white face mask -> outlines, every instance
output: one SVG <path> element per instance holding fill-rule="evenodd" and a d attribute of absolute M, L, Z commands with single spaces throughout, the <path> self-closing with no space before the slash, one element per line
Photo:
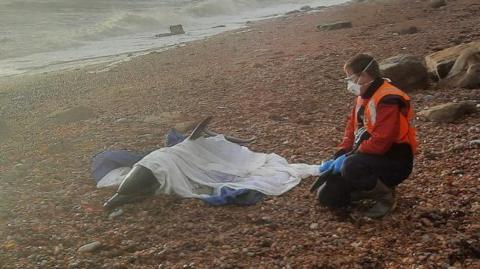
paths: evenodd
<path fill-rule="evenodd" d="M 364 84 L 358 84 L 358 80 L 361 78 L 359 77 L 356 82 L 351 81 L 348 77 L 347 80 L 347 91 L 357 96 L 360 96 L 361 94 L 361 88 L 363 85 L 371 83 L 372 81 L 369 82 Z M 361 74 L 367 70 L 373 62 L 373 58 L 369 63 L 362 71 L 360 74 Z"/>
<path fill-rule="evenodd" d="M 355 83 L 352 81 L 348 81 L 347 84 L 347 91 L 348 91 L 353 94 L 357 96 L 360 96 L 361 92 L 361 89 L 362 85 Z"/>

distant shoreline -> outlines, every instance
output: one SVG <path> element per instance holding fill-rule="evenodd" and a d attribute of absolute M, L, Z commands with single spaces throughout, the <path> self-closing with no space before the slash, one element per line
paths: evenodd
<path fill-rule="evenodd" d="M 14 62 L 28 61 L 28 58 L 38 55 L 47 55 L 51 52 L 29 55 L 29 56 L 0 60 L 0 64 L 6 64 L 7 66 L 3 68 L 6 73 L 2 73 L 2 67 L 0 65 L 0 78 L 16 77 L 20 75 L 30 75 L 83 68 L 97 65 L 112 66 L 152 52 L 160 52 L 183 46 L 188 43 L 207 39 L 219 35 L 230 33 L 247 28 L 252 23 L 290 16 L 300 13 L 315 12 L 319 12 L 318 7 L 326 7 L 324 6 L 315 6 L 311 10 L 301 11 L 298 9 L 289 11 L 281 14 L 273 14 L 266 16 L 256 18 L 242 23 L 225 25 L 221 24 L 222 27 L 214 26 L 208 29 L 191 31 L 184 34 L 167 36 L 165 37 L 156 37 L 162 39 L 169 38 L 178 39 L 161 45 L 139 50 L 127 51 L 115 54 L 90 57 L 67 60 L 61 60 L 47 64 L 35 66 L 27 66 L 18 68 L 12 67 Z M 350 2 L 348 0 L 340 3 L 329 5 L 328 7 L 347 4 Z M 197 35 L 188 37 L 188 33 L 193 33 Z M 211 33 L 200 33 L 204 31 L 211 31 Z M 182 38 L 188 39 L 182 42 Z M 23 69 L 24 71 L 19 71 Z"/>

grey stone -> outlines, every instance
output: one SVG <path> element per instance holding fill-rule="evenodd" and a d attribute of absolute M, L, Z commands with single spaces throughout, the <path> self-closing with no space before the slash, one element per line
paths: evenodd
<path fill-rule="evenodd" d="M 428 102 L 433 100 L 436 98 L 432 95 L 425 95 L 424 97 L 423 95 L 423 100 Z"/>
<path fill-rule="evenodd" d="M 470 133 L 475 133 L 473 134 L 477 133 L 480 133 L 480 128 L 476 126 L 472 126 L 467 130 L 469 134 Z"/>
<path fill-rule="evenodd" d="M 83 246 L 78 249 L 78 252 L 82 253 L 93 252 L 97 250 L 102 246 L 101 242 L 97 241 L 90 243 Z"/>
<path fill-rule="evenodd" d="M 80 268 L 80 262 L 76 261 L 71 261 L 73 262 L 70 262 L 67 268 L 70 269 L 75 269 Z"/>
<path fill-rule="evenodd" d="M 121 123 L 126 122 L 129 120 L 126 118 L 120 118 L 116 120 L 115 119 L 115 123 Z"/>
<path fill-rule="evenodd" d="M 456 103 L 448 103 L 439 105 L 425 110 L 418 113 L 419 116 L 424 117 L 429 120 L 437 122 L 450 123 L 455 121 L 467 114 L 473 113 L 477 111 L 475 104 L 472 102 L 466 101 Z"/>
<path fill-rule="evenodd" d="M 317 28 L 318 30 L 325 31 L 335 30 L 347 28 L 352 28 L 352 23 L 349 21 L 337 21 L 339 22 L 335 22 L 326 24 L 318 25 Z"/>
<path fill-rule="evenodd" d="M 443 6 L 446 6 L 447 4 L 445 0 L 430 0 L 429 5 L 430 7 L 435 8 L 439 8 Z"/>
<path fill-rule="evenodd" d="M 185 34 L 185 32 L 182 25 L 180 24 L 176 25 L 172 25 L 168 28 L 170 28 L 170 33 L 164 33 L 155 35 L 155 37 L 159 38 L 161 37 L 165 37 L 174 35 Z"/>
<path fill-rule="evenodd" d="M 398 32 L 400 35 L 413 34 L 418 33 L 418 28 L 415 26 L 408 26 L 410 27 L 403 28 L 398 31 Z"/>
<path fill-rule="evenodd" d="M 170 27 L 170 31 L 173 35 L 184 34 L 185 34 L 185 32 L 182 25 L 180 24 L 176 25 L 171 25 Z"/>
<path fill-rule="evenodd" d="M 423 89 L 428 87 L 428 73 L 422 58 L 411 55 L 405 54 L 400 54 L 393 57 L 384 60 L 380 62 L 380 68 L 382 73 L 384 77 L 391 79 L 393 84 L 405 91 L 409 91 L 415 89 Z"/>
<path fill-rule="evenodd" d="M 285 15 L 290 15 L 300 13 L 302 12 L 299 10 L 294 10 L 292 11 L 286 12 Z"/>
<path fill-rule="evenodd" d="M 109 219 L 113 219 L 118 217 L 122 215 L 123 215 L 124 211 L 122 209 L 119 209 L 115 210 L 111 213 L 110 213 L 108 217 Z"/>
<path fill-rule="evenodd" d="M 421 238 L 422 242 L 429 242 L 433 239 L 427 234 L 424 234 Z"/>
<path fill-rule="evenodd" d="M 95 115 L 92 109 L 88 107 L 82 106 L 79 106 L 59 111 L 53 113 L 48 116 L 48 121 L 53 123 L 60 124 L 72 123 L 75 122 L 90 119 L 94 117 L 95 117 Z"/>
<path fill-rule="evenodd" d="M 480 139 L 476 139 L 478 140 L 473 140 L 469 142 L 469 146 L 473 146 L 471 147 L 475 146 L 479 146 L 480 144 Z"/>

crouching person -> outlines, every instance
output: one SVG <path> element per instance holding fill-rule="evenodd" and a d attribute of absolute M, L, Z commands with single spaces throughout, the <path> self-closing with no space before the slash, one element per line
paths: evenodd
<path fill-rule="evenodd" d="M 347 205 L 352 201 L 367 199 L 373 199 L 375 204 L 365 212 L 366 216 L 373 218 L 380 218 L 395 208 L 395 187 L 406 179 L 412 171 L 416 144 L 415 130 L 412 122 L 414 115 L 409 96 L 381 76 L 378 63 L 372 56 L 365 54 L 358 54 L 346 62 L 344 69 L 349 92 L 357 96 L 345 129 L 343 141 L 340 145 L 340 150 L 329 160 L 322 163 L 320 170 L 324 175 L 326 182 L 320 186 L 317 192 L 317 197 L 320 203 L 330 207 L 339 207 Z"/>

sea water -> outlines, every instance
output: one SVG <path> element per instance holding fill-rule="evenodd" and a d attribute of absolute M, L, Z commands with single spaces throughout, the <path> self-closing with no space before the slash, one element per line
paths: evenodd
<path fill-rule="evenodd" d="M 141 0 L 0 0 L 0 77 L 36 71 L 52 70 L 78 66 L 84 64 L 121 61 L 140 53 L 157 49 L 165 49 L 182 43 L 207 37 L 225 31 L 243 27 L 245 22 L 277 15 L 308 5 L 312 7 L 325 6 L 346 2 L 346 0 Z M 155 35 L 169 32 L 169 25 L 182 24 L 186 33 L 182 35 L 177 35 L 158 38 Z"/>

